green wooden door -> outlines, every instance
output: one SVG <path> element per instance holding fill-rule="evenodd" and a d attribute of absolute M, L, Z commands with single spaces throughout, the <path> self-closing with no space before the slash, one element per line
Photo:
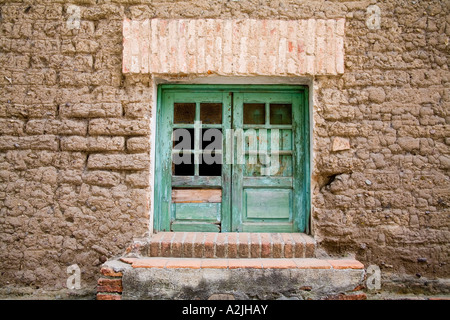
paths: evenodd
<path fill-rule="evenodd" d="M 309 160 L 307 151 L 309 147 L 307 97 L 305 88 L 297 86 L 233 86 L 168 85 L 159 87 L 155 184 L 155 229 L 169 231 L 258 232 L 306 232 L 309 214 Z"/>

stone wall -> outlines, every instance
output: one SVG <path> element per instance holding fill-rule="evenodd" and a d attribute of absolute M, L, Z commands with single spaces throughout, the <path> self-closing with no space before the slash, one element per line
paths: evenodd
<path fill-rule="evenodd" d="M 3 1 L 0 10 L 0 279 L 0 286 L 21 285 L 57 289 L 66 287 L 68 265 L 77 264 L 81 270 L 82 285 L 94 288 L 101 263 L 123 251 L 135 237 L 142 237 L 149 229 L 150 184 L 150 119 L 153 108 L 153 78 L 147 74 L 127 75 L 122 72 L 123 19 L 268 19 L 289 20 L 312 19 L 345 19 L 344 49 L 345 53 L 344 73 L 332 75 L 307 75 L 313 82 L 313 151 L 312 229 L 320 247 L 329 255 L 353 254 L 366 265 L 377 264 L 385 271 L 429 277 L 448 277 L 450 170 L 448 49 L 450 29 L 447 13 L 450 9 L 447 1 L 270 1 L 265 0 L 215 1 L 73 0 L 79 9 L 80 22 L 77 26 L 77 11 L 64 1 Z M 379 29 L 373 12 L 367 8 L 375 3 L 379 8 Z M 207 71 L 195 75 L 209 76 Z M 179 74 L 168 74 L 176 80 Z"/>

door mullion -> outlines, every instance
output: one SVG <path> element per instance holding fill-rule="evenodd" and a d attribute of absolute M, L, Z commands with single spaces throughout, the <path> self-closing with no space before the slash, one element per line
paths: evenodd
<path fill-rule="evenodd" d="M 222 137 L 223 141 L 222 148 L 222 217 L 221 232 L 230 232 L 232 225 L 231 217 L 232 217 L 232 169 L 232 164 L 227 161 L 228 157 L 229 157 L 228 152 L 233 150 L 227 145 L 232 142 L 226 139 L 227 135 L 227 130 L 231 129 L 232 119 L 232 102 L 233 97 L 232 93 L 224 92 L 222 100 L 223 101 L 222 116 Z"/>
<path fill-rule="evenodd" d="M 200 103 L 196 102 L 195 118 L 194 123 L 194 174 L 195 176 L 199 176 L 199 167 L 200 147 L 200 137 L 201 133 L 200 126 Z"/>

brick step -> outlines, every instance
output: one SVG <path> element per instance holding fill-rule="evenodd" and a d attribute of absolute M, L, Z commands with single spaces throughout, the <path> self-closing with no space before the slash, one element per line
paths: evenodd
<path fill-rule="evenodd" d="M 127 249 L 127 253 L 134 252 L 146 257 L 174 257 L 197 258 L 310 258 L 315 256 L 315 240 L 310 236 L 300 233 L 221 233 L 199 232 L 160 232 L 143 241 L 136 241 L 132 246 Z"/>

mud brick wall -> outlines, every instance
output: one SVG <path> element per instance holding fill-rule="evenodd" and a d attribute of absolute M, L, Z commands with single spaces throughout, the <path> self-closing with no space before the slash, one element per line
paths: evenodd
<path fill-rule="evenodd" d="M 319 247 L 331 255 L 353 254 L 366 265 L 377 264 L 385 271 L 431 277 L 449 277 L 449 242 L 450 165 L 449 102 L 450 98 L 448 65 L 450 28 L 448 19 L 449 3 L 445 1 L 329 1 L 271 0 L 211 1 L 75 0 L 70 3 L 80 7 L 80 26 L 73 29 L 67 23 L 72 14 L 66 1 L 0 1 L 0 285 L 26 285 L 54 289 L 65 288 L 68 265 L 79 264 L 83 286 L 95 288 L 99 265 L 114 255 L 122 253 L 135 237 L 142 237 L 149 229 L 150 186 L 148 177 L 152 161 L 150 157 L 150 117 L 154 108 L 152 75 L 125 75 L 122 70 L 123 20 L 168 19 L 345 19 L 344 49 L 345 57 L 343 73 L 331 75 L 308 75 L 313 81 L 313 104 L 312 229 Z M 375 4 L 380 8 L 380 29 L 370 29 L 368 6 Z"/>

